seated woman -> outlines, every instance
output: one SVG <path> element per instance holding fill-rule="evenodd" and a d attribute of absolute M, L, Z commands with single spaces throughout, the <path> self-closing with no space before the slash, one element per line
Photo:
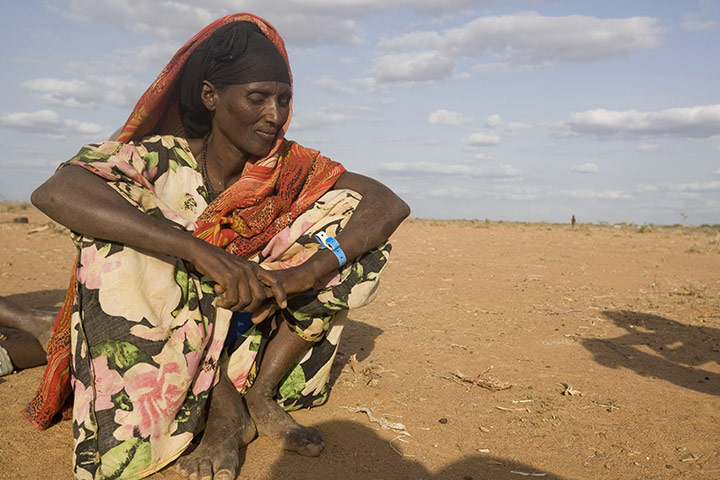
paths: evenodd
<path fill-rule="evenodd" d="M 297 424 L 286 411 L 322 404 L 327 396 L 327 381 L 347 310 L 371 301 L 391 249 L 386 240 L 409 213 L 409 207 L 386 187 L 283 137 L 292 113 L 292 79 L 283 42 L 270 24 L 250 14 L 235 14 L 212 23 L 183 46 L 141 99 L 116 141 L 86 146 L 32 194 L 32 202 L 45 213 L 72 230 L 78 256 L 66 303 L 56 321 L 48 350 L 48 367 L 37 397 L 29 404 L 25 415 L 43 429 L 62 405 L 71 367 L 73 396 L 74 470 L 78 478 L 143 478 L 178 458 L 205 424 L 200 446 L 178 462 L 179 469 L 192 478 L 236 478 L 240 450 L 258 434 L 270 437 L 285 448 L 309 456 L 319 455 L 325 445 L 319 431 Z"/>

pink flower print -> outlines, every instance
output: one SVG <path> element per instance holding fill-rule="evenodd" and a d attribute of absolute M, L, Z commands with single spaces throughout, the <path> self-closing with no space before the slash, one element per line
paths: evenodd
<path fill-rule="evenodd" d="M 95 409 L 97 411 L 110 409 L 114 407 L 111 397 L 119 392 L 123 389 L 124 382 L 121 376 L 117 371 L 108 369 L 108 356 L 102 356 L 92 360 L 92 366 L 95 376 L 95 388 L 96 392 Z"/>
<path fill-rule="evenodd" d="M 73 411 L 73 416 L 74 422 L 78 425 L 83 425 L 89 418 L 90 407 L 93 396 L 93 388 L 86 388 L 80 381 L 73 377 L 72 381 L 74 394 Z"/>
<path fill-rule="evenodd" d="M 308 230 L 312 226 L 312 222 L 297 220 L 292 225 L 292 227 L 286 227 L 275 235 L 262 250 L 262 254 L 265 258 L 265 262 L 273 262 L 278 258 L 291 246 L 296 242 L 298 238 Z"/>
<path fill-rule="evenodd" d="M 229 379 L 238 391 L 241 391 L 246 385 L 248 377 L 253 367 L 257 354 L 258 353 L 247 348 L 240 347 L 233 353 L 228 361 L 227 372 Z"/>
<path fill-rule="evenodd" d="M 196 376 L 193 382 L 193 393 L 197 395 L 210 389 L 217 379 L 218 361 L 224 342 L 214 338 L 210 345 L 203 360 L 199 365 Z"/>
<path fill-rule="evenodd" d="M 125 389 L 129 396 L 132 403 L 132 412 L 121 419 L 116 415 L 116 420 L 123 424 L 122 429 L 137 430 L 142 438 L 159 438 L 168 433 L 183 402 L 187 392 L 182 388 L 184 369 L 176 363 L 169 363 L 162 365 L 158 368 L 146 363 L 140 363 L 128 370 L 125 375 Z"/>
<path fill-rule="evenodd" d="M 102 275 L 111 272 L 120 266 L 120 262 L 116 260 L 107 260 L 95 247 L 91 246 L 82 250 L 81 255 L 81 265 L 77 271 L 77 279 L 89 289 L 99 289 L 102 285 Z"/>

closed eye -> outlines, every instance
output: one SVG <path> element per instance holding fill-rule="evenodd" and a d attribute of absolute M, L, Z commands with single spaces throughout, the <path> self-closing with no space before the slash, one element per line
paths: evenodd
<path fill-rule="evenodd" d="M 248 95 L 248 99 L 253 103 L 257 104 L 261 104 L 266 100 L 267 96 L 267 94 L 259 92 L 254 92 Z"/>

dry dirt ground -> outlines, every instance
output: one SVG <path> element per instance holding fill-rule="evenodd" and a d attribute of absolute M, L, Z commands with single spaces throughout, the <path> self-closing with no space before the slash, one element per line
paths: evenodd
<path fill-rule="evenodd" d="M 711 228 L 663 228 L 533 224 L 410 220 L 393 237 L 394 253 L 375 304 L 351 313 L 333 375 L 334 387 L 327 405 L 292 415 L 323 432 L 327 446 L 321 457 L 309 459 L 281 451 L 265 438 L 258 439 L 247 448 L 240 478 L 269 479 L 605 479 L 720 479 L 720 230 Z M 32 208 L 6 204 L 0 213 L 0 295 L 33 307 L 54 307 L 63 299 L 74 250 L 65 233 Z M 10 479 L 71 479 L 72 434 L 69 422 L 62 422 L 41 433 L 17 413 L 31 396 L 43 370 L 38 367 L 5 377 L 0 384 L 0 477 Z M 181 478 L 172 466 L 151 478 L 171 480 Z M 401 423 L 404 429 L 383 429 L 381 423 Z M 29 216 L 28 224 L 11 223 L 16 216 Z"/>

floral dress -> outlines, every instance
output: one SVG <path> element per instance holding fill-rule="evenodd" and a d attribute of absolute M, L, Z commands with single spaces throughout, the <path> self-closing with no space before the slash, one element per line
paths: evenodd
<path fill-rule="evenodd" d="M 320 281 L 314 290 L 291 298 L 286 309 L 275 311 L 269 318 L 228 340 L 228 331 L 236 330 L 237 315 L 216 306 L 212 280 L 189 270 L 181 259 L 73 233 L 79 254 L 76 274 L 77 290 L 71 322 L 73 392 L 74 471 L 78 478 L 143 478 L 177 458 L 201 429 L 209 392 L 217 381 L 221 364 L 240 393 L 245 393 L 257 374 L 268 339 L 276 328 L 290 328 L 313 345 L 304 357 L 285 375 L 278 388 L 277 401 L 287 410 L 320 405 L 328 398 L 327 382 L 348 308 L 358 308 L 373 299 L 390 251 L 389 243 L 372 250 Z M 108 142 L 86 146 L 65 165 L 79 165 L 101 176 L 132 205 L 149 215 L 192 233 L 196 219 L 209 204 L 200 169 L 185 139 L 171 136 L 157 136 L 133 143 Z M 268 270 L 286 268 L 305 262 L 320 246 L 313 236 L 321 230 L 334 237 L 344 226 L 361 197 L 349 190 L 331 190 L 275 237 L 252 259 Z"/>

